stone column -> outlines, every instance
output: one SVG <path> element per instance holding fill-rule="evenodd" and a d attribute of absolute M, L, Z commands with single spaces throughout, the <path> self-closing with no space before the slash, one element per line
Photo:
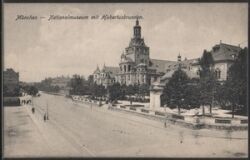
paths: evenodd
<path fill-rule="evenodd" d="M 150 109 L 154 110 L 155 106 L 155 96 L 154 91 L 150 91 Z"/>
<path fill-rule="evenodd" d="M 150 90 L 150 109 L 155 110 L 161 107 L 161 95 L 163 90 L 163 86 L 159 84 L 153 84 Z"/>

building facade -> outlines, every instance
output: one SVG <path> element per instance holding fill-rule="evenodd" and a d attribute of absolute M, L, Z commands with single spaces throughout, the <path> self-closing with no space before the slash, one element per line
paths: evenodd
<path fill-rule="evenodd" d="M 98 66 L 93 74 L 94 80 L 97 84 L 102 84 L 106 86 L 111 85 L 116 82 L 127 85 L 142 84 L 146 84 L 150 85 L 156 82 L 164 81 L 169 78 L 180 65 L 183 70 L 192 78 L 199 77 L 199 72 L 200 68 L 198 58 L 194 59 L 186 59 L 182 60 L 180 53 L 176 61 L 172 61 L 155 59 L 150 59 L 150 48 L 145 44 L 144 39 L 141 35 L 141 27 L 138 20 L 136 20 L 136 24 L 133 28 L 133 36 L 130 41 L 128 47 L 126 47 L 120 57 L 119 67 L 106 67 L 105 65 L 101 71 Z M 240 46 L 236 46 L 227 44 L 221 42 L 212 47 L 211 51 L 214 61 L 214 69 L 216 76 L 219 81 L 223 81 L 227 79 L 228 74 L 227 74 L 229 67 L 233 64 L 234 58 L 238 55 L 240 50 L 241 50 Z"/>
<path fill-rule="evenodd" d="M 65 76 L 61 75 L 63 76 L 57 76 L 59 77 L 52 78 L 51 83 L 52 86 L 57 86 L 61 88 L 67 88 L 69 85 L 69 83 L 71 79 L 69 76 Z"/>
<path fill-rule="evenodd" d="M 102 69 L 100 70 L 98 65 L 97 67 L 93 74 L 93 79 L 96 84 L 100 85 L 104 85 L 106 87 L 113 84 L 117 81 L 117 75 L 119 72 L 119 67 L 115 67 L 107 66 L 104 64 Z"/>
<path fill-rule="evenodd" d="M 146 84 L 150 85 L 152 82 L 156 81 L 159 77 L 164 75 L 165 65 L 169 63 L 173 63 L 173 61 L 162 60 L 152 59 L 150 57 L 150 48 L 145 44 L 144 40 L 141 35 L 141 27 L 138 20 L 136 20 L 136 24 L 133 28 L 133 36 L 130 41 L 129 46 L 125 48 L 120 58 L 119 67 L 107 67 L 101 70 L 97 67 L 93 74 L 94 80 L 97 84 L 102 84 L 106 86 L 110 85 L 116 82 L 127 85 L 142 84 Z"/>
<path fill-rule="evenodd" d="M 193 59 L 189 60 L 185 59 L 186 60 L 181 61 L 181 57 L 180 54 L 178 57 L 178 61 L 168 66 L 165 74 L 157 81 L 151 86 L 150 95 L 150 107 L 153 111 L 154 110 L 160 107 L 161 107 L 161 96 L 163 89 L 165 85 L 172 76 L 175 71 L 180 67 L 186 73 L 189 78 L 199 78 L 200 65 L 198 64 L 199 59 Z M 240 46 L 236 46 L 227 44 L 220 42 L 220 43 L 215 45 L 210 51 L 212 55 L 214 62 L 213 69 L 215 73 L 217 80 L 223 83 L 228 77 L 228 71 L 235 59 L 239 54 L 241 49 Z"/>

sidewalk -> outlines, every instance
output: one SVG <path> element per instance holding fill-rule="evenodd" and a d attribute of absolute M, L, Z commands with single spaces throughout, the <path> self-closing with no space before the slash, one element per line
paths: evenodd
<path fill-rule="evenodd" d="M 46 143 L 44 143 L 44 139 L 41 132 L 30 116 L 28 112 L 27 113 L 27 108 L 23 106 L 20 107 L 4 107 L 4 157 L 24 157 L 32 155 L 37 155 L 46 156 L 46 155 L 42 153 L 49 153 L 51 149 L 51 148 L 48 147 Z"/>
<path fill-rule="evenodd" d="M 4 120 L 4 157 L 47 157 L 70 156 L 78 156 L 82 154 L 79 150 L 75 147 L 62 135 L 58 134 L 59 131 L 57 127 L 55 127 L 51 120 L 44 122 L 42 115 L 38 113 L 37 109 L 33 115 L 31 111 L 31 106 L 27 105 L 26 106 L 16 107 L 5 107 Z"/>

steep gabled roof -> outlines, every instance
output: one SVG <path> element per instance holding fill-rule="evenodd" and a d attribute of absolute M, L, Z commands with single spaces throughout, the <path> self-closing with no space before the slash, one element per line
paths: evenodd
<path fill-rule="evenodd" d="M 100 73 L 100 70 L 98 66 L 97 65 L 96 71 L 95 69 L 94 74 Z"/>
<path fill-rule="evenodd" d="M 151 59 L 150 58 L 150 63 L 151 62 L 149 66 L 150 69 L 156 69 L 157 72 L 166 72 L 166 68 L 167 69 L 169 65 L 172 65 L 178 62 L 166 60 Z"/>
<path fill-rule="evenodd" d="M 231 55 L 236 55 L 236 57 L 239 53 L 241 49 L 239 46 L 235 46 L 227 44 L 222 43 L 215 45 L 213 48 L 211 53 L 212 53 L 213 58 L 216 63 L 216 61 L 227 60 L 233 60 L 233 56 Z"/>
<path fill-rule="evenodd" d="M 108 66 L 104 66 L 103 70 L 101 71 L 105 72 L 109 72 L 115 74 L 117 74 L 120 70 L 120 68 L 118 67 Z"/>

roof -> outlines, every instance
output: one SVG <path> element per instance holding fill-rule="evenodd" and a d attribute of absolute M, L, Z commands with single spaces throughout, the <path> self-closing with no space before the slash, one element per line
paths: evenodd
<path fill-rule="evenodd" d="M 186 69 L 182 69 L 182 71 L 184 71 L 187 75 L 188 77 L 192 79 L 193 78 L 199 78 L 199 75 L 198 75 L 194 72 L 190 70 Z M 171 78 L 174 73 L 177 69 L 175 69 L 170 71 L 166 73 L 165 74 L 165 75 L 161 77 L 161 80 L 165 80 Z"/>
<path fill-rule="evenodd" d="M 233 60 L 233 56 L 231 55 L 238 55 L 241 49 L 239 46 L 235 46 L 223 43 L 219 43 L 221 44 L 218 44 L 213 47 L 211 52 L 214 60 L 216 63 L 216 61 L 227 60 Z"/>
<path fill-rule="evenodd" d="M 133 46 L 146 46 L 143 38 L 131 38 L 129 45 L 130 47 Z"/>
<path fill-rule="evenodd" d="M 108 66 L 104 66 L 104 69 L 103 67 L 102 72 L 109 72 L 115 74 L 117 74 L 120 70 L 120 68 L 118 67 Z"/>
<path fill-rule="evenodd" d="M 196 59 L 188 59 L 181 61 L 181 64 L 185 66 L 189 66 L 197 62 L 198 60 L 198 58 L 194 58 Z"/>
<path fill-rule="evenodd" d="M 94 74 L 99 73 L 100 73 L 100 70 L 98 66 L 97 65 L 96 71 L 95 69 Z"/>
<path fill-rule="evenodd" d="M 166 72 L 166 70 L 168 67 L 169 66 L 174 64 L 178 62 L 174 61 L 164 60 L 153 59 L 150 59 L 151 63 L 150 67 L 148 68 L 152 69 L 156 69 L 157 72 Z"/>

